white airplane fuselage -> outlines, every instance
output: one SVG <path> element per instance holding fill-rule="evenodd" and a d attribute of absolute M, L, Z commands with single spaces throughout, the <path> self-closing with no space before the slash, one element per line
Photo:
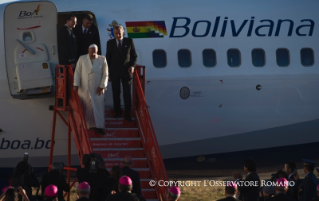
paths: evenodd
<path fill-rule="evenodd" d="M 53 1 L 59 14 L 66 12 L 89 11 L 95 14 L 101 42 L 102 55 L 106 55 L 106 43 L 111 38 L 110 25 L 114 20 L 128 31 L 127 22 L 146 21 L 164 21 L 167 34 L 157 38 L 133 38 L 139 59 L 137 63 L 146 66 L 146 75 L 145 96 L 154 128 L 163 158 L 167 159 L 260 149 L 319 142 L 319 94 L 315 86 L 319 86 L 319 48 L 318 1 L 312 0 L 306 2 L 286 0 L 255 1 L 251 0 L 239 1 L 179 1 L 123 1 L 118 5 L 110 1 Z M 6 59 L 10 52 L 6 49 L 5 24 L 7 19 L 3 18 L 0 22 L 0 130 L 0 159 L 2 167 L 14 167 L 23 156 L 23 152 L 28 152 L 34 166 L 47 166 L 50 145 L 53 111 L 49 110 L 49 106 L 54 104 L 54 98 L 38 98 L 21 100 L 12 96 L 15 92 L 10 87 L 9 72 Z M 55 152 L 56 160 L 64 160 L 67 153 L 67 128 L 58 117 L 55 142 Z M 216 66 L 206 68 L 203 63 L 203 53 L 204 49 L 214 49 L 216 56 Z M 289 65 L 285 67 L 277 66 L 276 53 L 278 48 L 286 48 L 289 53 Z M 191 51 L 191 65 L 187 67 L 179 67 L 178 52 L 181 48 Z M 153 61 L 153 50 L 164 50 L 166 54 L 166 66 L 162 68 L 155 67 Z M 263 49 L 266 63 L 261 67 L 255 67 L 252 62 L 252 49 Z M 237 49 L 240 53 L 240 65 L 236 67 L 229 67 L 227 55 L 228 49 Z M 312 49 L 314 61 L 312 66 L 304 66 L 301 61 L 301 51 L 304 48 Z M 112 99 L 111 86 L 106 93 L 106 106 L 112 107 Z M 189 88 L 189 94 L 182 98 L 181 91 L 183 87 Z M 0 10 L 2 17 L 8 4 L 0 4 Z M 54 69 L 57 62 L 50 60 L 50 68 Z M 72 152 L 76 157 L 76 150 L 74 145 Z M 74 165 L 79 164 L 77 159 L 72 161 Z M 22 4 L 28 1 L 17 1 Z"/>

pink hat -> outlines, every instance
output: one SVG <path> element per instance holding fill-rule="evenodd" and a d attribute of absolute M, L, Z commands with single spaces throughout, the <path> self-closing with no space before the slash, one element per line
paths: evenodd
<path fill-rule="evenodd" d="M 276 183 L 278 187 L 288 187 L 288 183 L 287 179 L 283 178 L 280 178 L 276 180 Z"/>
<path fill-rule="evenodd" d="M 46 187 L 45 190 L 45 195 L 49 197 L 53 197 L 57 195 L 58 189 L 55 185 L 50 185 Z"/>
<path fill-rule="evenodd" d="M 126 176 L 122 176 L 119 181 L 120 184 L 125 185 L 127 186 L 132 185 L 132 179 L 131 181 L 130 177 Z"/>
<path fill-rule="evenodd" d="M 2 191 L 3 193 L 9 188 L 11 187 L 9 186 L 7 186 L 3 188 Z"/>
<path fill-rule="evenodd" d="M 90 185 L 86 182 L 81 182 L 78 186 L 79 189 L 81 189 L 85 190 L 90 188 Z"/>
<path fill-rule="evenodd" d="M 181 194 L 179 193 L 181 193 L 179 188 L 175 186 L 174 186 L 170 188 L 169 191 L 174 194 L 179 195 Z"/>
<path fill-rule="evenodd" d="M 232 181 L 231 182 L 227 182 L 227 187 L 232 188 L 233 188 L 237 189 L 237 185 L 236 182 Z"/>

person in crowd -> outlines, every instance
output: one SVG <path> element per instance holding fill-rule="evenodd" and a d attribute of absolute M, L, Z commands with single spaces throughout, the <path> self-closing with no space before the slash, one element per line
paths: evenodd
<path fill-rule="evenodd" d="M 246 179 L 243 181 L 248 181 L 253 182 L 258 184 L 256 185 L 252 185 L 248 186 L 244 185 L 240 185 L 238 186 L 239 194 L 239 199 L 247 201 L 254 201 L 258 200 L 259 196 L 260 183 L 260 179 L 257 173 L 256 172 L 256 165 L 254 160 L 249 158 L 244 161 L 244 170 L 246 174 Z M 234 173 L 233 176 L 236 181 L 240 181 L 242 178 L 241 174 L 239 173 Z"/>
<path fill-rule="evenodd" d="M 318 198 L 315 198 L 314 201 L 319 201 L 319 185 L 318 183 L 317 190 L 317 194 Z"/>
<path fill-rule="evenodd" d="M 45 189 L 44 193 L 45 201 L 58 201 L 58 190 L 57 186 L 53 185 L 48 185 Z"/>
<path fill-rule="evenodd" d="M 285 163 L 284 166 L 283 170 L 288 173 L 288 181 L 290 182 L 294 182 L 295 185 L 293 186 L 289 186 L 288 188 L 287 195 L 295 199 L 296 200 L 298 200 L 298 193 L 301 180 L 299 178 L 297 171 L 296 164 L 294 162 L 290 161 L 289 161 Z"/>
<path fill-rule="evenodd" d="M 83 110 L 84 115 L 89 128 L 96 130 L 98 134 L 104 135 L 105 119 L 104 115 L 105 109 L 105 100 L 104 91 L 106 90 L 108 79 L 108 66 L 105 57 L 97 54 L 98 50 L 97 45 L 93 44 L 88 47 L 88 54 L 82 55 L 79 59 L 77 63 L 75 72 L 74 77 L 74 90 L 78 93 L 81 103 Z"/>
<path fill-rule="evenodd" d="M 78 58 L 79 57 L 87 54 L 87 50 L 91 44 L 96 44 L 98 47 L 98 52 L 97 54 L 101 55 L 100 48 L 100 38 L 99 33 L 97 27 L 93 24 L 94 16 L 91 14 L 85 14 L 82 21 L 82 24 L 78 24 L 74 29 L 74 33 L 75 33 L 77 40 L 78 53 L 77 51 Z"/>
<path fill-rule="evenodd" d="M 18 188 L 16 187 L 21 186 L 25 191 L 28 196 L 29 200 L 34 200 L 33 196 L 32 195 L 32 187 L 38 187 L 40 186 L 39 182 L 36 177 L 33 173 L 33 169 L 26 161 L 22 161 L 17 164 L 17 165 L 11 178 L 11 184 L 12 186 Z M 20 200 L 22 198 L 20 194 L 19 193 L 20 197 L 19 195 Z"/>
<path fill-rule="evenodd" d="M 226 186 L 225 187 L 225 194 L 226 198 L 220 199 L 217 201 L 240 201 L 234 196 L 236 196 L 237 190 L 237 186 L 236 182 L 228 182 Z"/>
<path fill-rule="evenodd" d="M 99 186 L 101 190 L 100 189 L 100 194 L 104 201 L 107 197 L 112 194 L 120 192 L 118 190 L 118 186 L 119 180 L 122 174 L 122 170 L 120 166 L 114 165 L 111 170 L 111 175 L 109 176 L 105 179 L 101 180 Z"/>
<path fill-rule="evenodd" d="M 167 194 L 167 200 L 170 201 L 178 201 L 180 198 L 181 192 L 179 188 L 174 186 L 170 188 Z"/>
<path fill-rule="evenodd" d="M 86 182 L 81 182 L 77 187 L 77 201 L 90 201 L 89 197 L 90 195 L 90 185 Z"/>
<path fill-rule="evenodd" d="M 125 156 L 122 163 L 123 165 L 122 171 L 122 175 L 125 175 L 131 178 L 133 182 L 133 186 L 132 193 L 134 193 L 140 195 L 142 194 L 141 191 L 140 177 L 139 172 L 136 171 L 131 168 L 132 164 L 133 166 L 133 161 L 131 156 Z"/>
<path fill-rule="evenodd" d="M 268 201 L 269 199 L 270 198 L 274 196 L 275 195 L 275 191 L 274 186 L 270 185 L 266 186 L 263 186 L 259 200 L 260 201 Z"/>
<path fill-rule="evenodd" d="M 304 169 L 305 177 L 299 188 L 299 201 L 308 201 L 313 200 L 318 198 L 317 189 L 318 184 L 318 180 L 313 172 L 316 162 L 311 160 L 305 159 L 303 159 L 304 164 Z"/>
<path fill-rule="evenodd" d="M 116 193 L 109 196 L 108 197 L 106 201 L 140 201 L 140 199 L 136 195 L 131 192 L 132 190 L 132 186 L 133 184 L 131 179 L 127 176 L 122 176 L 119 181 L 118 190 L 119 188 L 119 193 Z"/>
<path fill-rule="evenodd" d="M 19 201 L 19 195 L 21 196 L 24 201 L 29 201 L 29 199 L 27 195 L 25 190 L 20 186 L 19 186 L 16 188 L 10 186 L 3 188 L 4 192 L 3 192 L 0 197 L 0 201 Z"/>
<path fill-rule="evenodd" d="M 54 162 L 52 166 L 52 168 L 50 172 L 42 176 L 42 180 L 41 184 L 42 188 L 42 192 L 45 192 L 46 187 L 50 185 L 55 185 L 58 189 L 58 200 L 60 201 L 64 201 L 63 192 L 63 191 L 68 192 L 70 191 L 70 187 L 66 181 L 66 179 L 64 175 L 63 174 L 63 164 L 60 162 Z"/>
<path fill-rule="evenodd" d="M 288 180 L 288 173 L 286 171 L 282 170 L 278 170 L 276 174 L 277 175 L 277 179 L 280 178 L 284 178 Z"/>
<path fill-rule="evenodd" d="M 109 67 L 110 78 L 112 82 L 113 104 L 114 104 L 115 118 L 120 118 L 122 115 L 122 111 L 120 103 L 121 83 L 123 88 L 123 94 L 125 109 L 125 114 L 124 119 L 132 123 L 131 114 L 131 91 L 132 75 L 134 72 L 134 67 L 136 63 L 137 56 L 133 40 L 130 38 L 124 38 L 124 28 L 118 25 L 113 28 L 115 39 L 109 40 L 107 43 L 107 52 L 106 56 Z"/>
<path fill-rule="evenodd" d="M 77 58 L 77 50 L 76 37 L 74 34 L 72 29 L 76 26 L 77 22 L 77 17 L 74 15 L 69 15 L 66 21 L 66 24 L 59 30 L 58 35 L 58 46 L 59 64 L 62 65 L 71 65 L 74 71 Z"/>
<path fill-rule="evenodd" d="M 294 201 L 296 200 L 292 198 L 285 193 L 288 191 L 288 180 L 285 178 L 279 178 L 276 180 L 275 191 L 275 196 L 270 198 L 269 201 Z"/>
<path fill-rule="evenodd" d="M 79 183 L 83 182 L 87 182 L 89 184 L 90 188 L 90 199 L 94 200 L 98 200 L 98 197 L 103 196 L 103 192 L 100 191 L 104 187 L 100 185 L 101 181 L 105 180 L 109 175 L 109 171 L 101 169 L 102 168 L 97 165 L 98 167 L 94 170 L 90 167 L 91 157 L 89 154 L 85 154 L 82 158 L 82 165 L 85 167 L 77 169 L 76 173 L 76 177 L 77 177 Z"/>

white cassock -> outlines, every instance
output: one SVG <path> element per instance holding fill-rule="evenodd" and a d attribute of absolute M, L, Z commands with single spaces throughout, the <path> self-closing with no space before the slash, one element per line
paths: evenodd
<path fill-rule="evenodd" d="M 104 117 L 105 109 L 105 104 L 104 102 L 105 98 L 104 93 L 98 97 L 97 92 L 98 87 L 102 88 L 106 90 L 108 79 L 108 68 L 107 63 L 105 57 L 100 55 L 94 60 L 93 65 L 89 56 L 89 54 L 80 57 L 76 65 L 74 76 L 74 86 L 79 86 L 78 93 L 82 106 L 84 115 L 89 128 L 90 127 L 105 128 L 105 121 Z"/>

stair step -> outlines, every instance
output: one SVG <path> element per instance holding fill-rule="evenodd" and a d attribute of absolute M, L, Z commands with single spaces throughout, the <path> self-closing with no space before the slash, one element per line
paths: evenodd
<path fill-rule="evenodd" d="M 121 161 L 122 163 L 123 159 L 124 158 L 104 158 L 104 161 Z M 148 159 L 146 158 L 132 158 L 133 162 L 140 161 L 145 161 Z"/>
<path fill-rule="evenodd" d="M 93 141 L 99 141 L 103 142 L 106 141 L 110 142 L 117 141 L 139 141 L 142 139 L 139 137 L 135 137 L 137 138 L 90 138 L 92 142 Z"/>
<path fill-rule="evenodd" d="M 143 152 L 144 148 L 93 148 L 93 151 L 140 151 L 142 150 Z"/>
<path fill-rule="evenodd" d="M 142 197 L 145 199 L 157 199 L 157 197 L 155 189 L 142 189 Z"/>
<path fill-rule="evenodd" d="M 113 109 L 106 109 L 105 112 L 105 117 L 114 117 L 115 115 L 115 113 Z M 131 117 L 134 117 L 135 113 L 132 109 L 131 113 Z M 124 110 L 122 110 L 122 114 L 124 115 Z"/>
<path fill-rule="evenodd" d="M 133 122 L 129 122 L 123 119 L 114 118 L 110 118 L 105 120 L 105 127 L 108 128 L 134 128 L 136 127 L 136 123 L 134 119 Z"/>
<path fill-rule="evenodd" d="M 130 168 L 132 169 L 139 172 L 148 171 L 150 171 L 150 168 Z M 105 168 L 109 171 L 111 171 L 111 168 Z"/>
<path fill-rule="evenodd" d="M 139 171 L 140 177 L 140 179 L 144 179 L 152 177 L 151 176 L 151 172 L 149 171 Z"/>
<path fill-rule="evenodd" d="M 145 156 L 145 154 L 143 148 L 140 149 L 138 148 L 134 148 L 135 150 L 129 150 L 128 149 L 128 148 L 120 150 L 118 149 L 120 148 L 112 148 L 112 150 L 97 150 L 93 149 L 94 151 L 98 151 L 102 156 L 104 158 L 122 158 L 126 156 L 131 156 L 133 158 L 144 158 Z M 139 149 L 140 150 L 136 150 L 137 149 Z"/>
<path fill-rule="evenodd" d="M 130 167 L 135 168 L 147 168 L 148 166 L 147 160 L 134 160 L 132 166 Z M 107 160 L 109 161 L 105 161 L 105 167 L 107 168 L 111 168 L 116 165 L 121 167 L 121 168 L 123 167 L 122 163 L 122 159 L 121 161 L 113 161 Z"/>
<path fill-rule="evenodd" d="M 104 147 L 111 148 L 141 148 L 142 146 L 141 139 L 139 138 L 124 138 L 119 140 L 118 138 L 104 139 L 103 140 L 96 138 L 92 139 L 91 137 L 91 141 L 92 147 L 93 149 L 98 148 L 106 148 Z"/>
<path fill-rule="evenodd" d="M 144 179 L 152 180 L 148 178 L 152 177 L 151 176 L 151 175 L 150 171 L 138 171 L 140 176 L 141 181 Z M 112 173 L 111 168 L 105 168 L 109 171 L 110 175 Z"/>
<path fill-rule="evenodd" d="M 88 130 L 88 135 L 89 133 L 90 138 L 98 138 L 102 139 L 107 138 L 130 138 L 139 137 L 139 133 L 138 128 L 105 128 L 104 130 L 105 134 L 104 136 L 96 133 L 94 131 L 90 130 Z"/>

